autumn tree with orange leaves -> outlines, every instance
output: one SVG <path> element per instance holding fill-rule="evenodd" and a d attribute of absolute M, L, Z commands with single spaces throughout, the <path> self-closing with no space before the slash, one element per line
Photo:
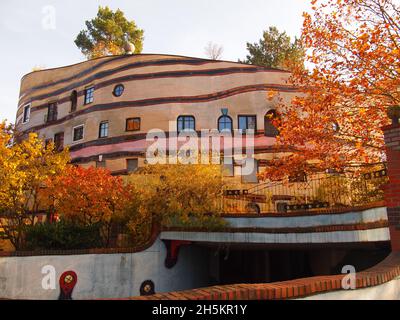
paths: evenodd
<path fill-rule="evenodd" d="M 102 236 L 105 246 L 109 245 L 112 224 L 122 218 L 125 213 L 125 207 L 129 203 L 131 194 L 128 188 L 123 182 L 121 177 L 115 177 L 106 169 L 76 167 L 69 164 L 62 174 L 48 181 L 45 196 L 51 203 L 49 205 L 53 206 L 55 212 L 62 220 L 85 226 L 96 224 L 102 224 Z"/>
<path fill-rule="evenodd" d="M 393 0 L 312 0 L 312 13 L 305 13 L 301 40 L 306 52 L 307 69 L 298 68 L 294 70 L 291 82 L 300 90 L 290 105 L 284 105 L 279 97 L 269 95 L 269 99 L 276 99 L 282 116 L 274 121 L 281 131 L 277 141 L 277 147 L 293 147 L 293 152 L 282 158 L 272 161 L 270 166 L 261 176 L 266 179 L 278 179 L 296 172 L 323 171 L 329 169 L 342 170 L 347 167 L 381 162 L 384 158 L 384 145 L 381 127 L 390 123 L 386 109 L 395 110 L 400 101 L 400 5 Z"/>

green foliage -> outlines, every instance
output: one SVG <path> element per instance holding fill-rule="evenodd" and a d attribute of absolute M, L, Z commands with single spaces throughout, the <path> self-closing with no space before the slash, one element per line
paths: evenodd
<path fill-rule="evenodd" d="M 247 43 L 247 49 L 249 52 L 244 63 L 258 65 L 273 68 L 290 69 L 296 66 L 302 66 L 304 63 L 304 52 L 299 39 L 295 38 L 294 42 L 291 42 L 291 38 L 284 32 L 281 33 L 276 27 L 271 26 L 268 31 L 264 31 L 262 40 L 261 38 L 258 43 Z"/>
<path fill-rule="evenodd" d="M 25 241 L 24 250 L 68 250 L 79 249 L 98 248 L 103 246 L 102 239 L 100 234 L 101 224 L 94 224 L 87 226 L 80 225 L 61 221 L 61 222 L 49 224 L 50 223 L 38 224 L 31 226 L 27 226 L 25 230 Z"/>
<path fill-rule="evenodd" d="M 93 19 L 85 22 L 87 28 L 79 33 L 75 41 L 75 44 L 88 59 L 104 56 L 112 54 L 113 55 L 122 54 L 124 45 L 126 41 L 133 43 L 135 46 L 135 53 L 141 53 L 143 49 L 144 31 L 136 26 L 136 22 L 127 20 L 122 11 L 118 9 L 114 12 L 108 6 L 102 7 L 100 6 L 98 10 L 97 16 Z"/>
<path fill-rule="evenodd" d="M 179 217 L 172 217 L 166 227 L 180 227 L 189 229 L 194 228 L 204 229 L 208 231 L 213 232 L 221 231 L 230 224 L 225 220 L 220 217 L 210 215 L 212 216 L 194 217 L 190 218 L 186 221 L 182 221 Z"/>

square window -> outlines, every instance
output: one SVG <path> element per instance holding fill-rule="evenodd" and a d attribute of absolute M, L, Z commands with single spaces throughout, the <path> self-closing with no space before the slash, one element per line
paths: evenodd
<path fill-rule="evenodd" d="M 92 103 L 94 100 L 94 87 L 90 87 L 90 88 L 85 89 L 85 105 Z"/>
<path fill-rule="evenodd" d="M 138 159 L 127 159 L 127 169 L 128 173 L 130 173 L 135 172 L 138 168 Z"/>
<path fill-rule="evenodd" d="M 238 116 L 238 127 L 239 129 L 242 133 L 246 133 L 247 130 L 252 130 L 256 131 L 257 129 L 256 116 L 254 115 L 247 115 L 243 116 Z"/>
<path fill-rule="evenodd" d="M 84 135 L 84 127 L 82 124 L 81 126 L 75 127 L 73 130 L 73 139 L 74 143 L 75 141 L 79 141 L 83 139 Z"/>
<path fill-rule="evenodd" d="M 29 122 L 30 118 L 30 113 L 31 107 L 32 106 L 28 105 L 24 107 L 23 116 L 23 123 L 25 123 Z"/>
<path fill-rule="evenodd" d="M 140 118 L 130 118 L 126 120 L 126 131 L 138 131 L 140 130 L 140 126 L 141 120 Z"/>
<path fill-rule="evenodd" d="M 96 168 L 106 168 L 106 161 L 104 160 L 102 161 L 96 161 Z"/>
<path fill-rule="evenodd" d="M 177 129 L 178 133 L 182 132 L 183 131 L 194 131 L 195 129 L 195 118 L 192 116 L 179 116 L 177 120 Z"/>

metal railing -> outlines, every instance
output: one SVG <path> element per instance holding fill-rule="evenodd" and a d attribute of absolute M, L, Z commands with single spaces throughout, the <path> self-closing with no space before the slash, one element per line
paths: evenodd
<path fill-rule="evenodd" d="M 322 173 L 314 174 L 312 177 L 300 176 L 300 179 L 287 179 L 282 181 L 276 182 L 271 181 L 259 184 L 248 189 L 225 189 L 222 201 L 222 212 L 226 214 L 259 213 L 277 213 L 283 214 L 292 212 L 307 211 L 329 211 L 333 209 L 341 209 L 362 207 L 383 201 L 384 199 L 384 193 L 382 188 L 388 181 L 386 168 L 384 166 L 370 172 L 358 173 L 354 172 L 350 173 L 336 174 Z"/>

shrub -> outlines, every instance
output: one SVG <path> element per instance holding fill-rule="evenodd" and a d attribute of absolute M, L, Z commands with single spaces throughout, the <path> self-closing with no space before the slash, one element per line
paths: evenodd
<path fill-rule="evenodd" d="M 100 223 L 84 226 L 68 222 L 63 221 L 51 224 L 47 223 L 42 224 L 38 224 L 31 226 L 27 226 L 25 230 L 24 250 L 68 250 L 79 249 L 98 248 L 103 246 L 103 242 L 101 236 L 101 230 L 102 226 Z"/>

